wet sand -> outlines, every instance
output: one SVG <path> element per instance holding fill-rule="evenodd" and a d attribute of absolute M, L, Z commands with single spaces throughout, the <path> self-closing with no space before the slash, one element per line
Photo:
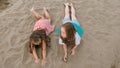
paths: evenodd
<path fill-rule="evenodd" d="M 120 46 L 119 42 L 120 38 L 120 0 L 8 0 L 4 0 L 4 3 L 2 2 L 3 0 L 0 0 L 0 4 L 4 6 L 0 6 L 0 68 L 42 68 L 41 64 L 41 60 L 38 64 L 34 63 L 34 57 L 29 52 L 28 45 L 29 37 L 32 31 L 34 25 L 37 20 L 32 14 L 29 10 L 33 6 L 38 13 L 43 14 L 42 7 L 47 7 L 49 11 L 52 18 L 52 23 L 56 25 L 55 30 L 50 36 L 51 38 L 51 48 L 48 48 L 47 53 L 47 63 L 45 67 L 46 68 L 120 68 Z M 64 7 L 63 3 L 68 2 L 70 1 L 71 3 L 72 1 L 75 6 L 78 20 L 79 20 L 81 25 L 85 31 L 85 33 L 80 45 L 77 50 L 75 56 L 69 56 L 68 63 L 65 63 L 62 61 L 63 53 L 62 47 L 58 44 L 57 28 L 61 25 L 62 20 L 64 16 Z M 40 58 L 42 57 L 40 52 L 42 51 L 38 50 Z"/>

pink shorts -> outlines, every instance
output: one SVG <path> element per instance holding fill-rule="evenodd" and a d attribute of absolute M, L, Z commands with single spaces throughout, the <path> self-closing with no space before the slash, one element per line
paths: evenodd
<path fill-rule="evenodd" d="M 54 25 L 51 25 L 49 20 L 47 19 L 41 19 L 37 21 L 34 26 L 33 31 L 38 30 L 45 29 L 47 35 L 49 35 L 54 29 Z"/>

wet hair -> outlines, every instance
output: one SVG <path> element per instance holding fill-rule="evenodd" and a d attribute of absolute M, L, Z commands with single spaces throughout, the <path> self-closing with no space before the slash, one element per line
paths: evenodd
<path fill-rule="evenodd" d="M 32 53 L 32 48 L 35 47 L 35 44 L 32 43 L 33 40 L 34 42 L 40 42 L 40 44 L 39 45 L 41 45 L 43 40 L 45 41 L 46 45 L 48 45 L 48 42 L 50 42 L 50 38 L 46 35 L 46 33 L 44 29 L 40 30 L 33 31 L 32 34 L 30 35 L 30 39 L 29 39 L 29 48 L 30 48 L 30 53 Z M 41 41 L 41 42 L 40 41 Z"/>
<path fill-rule="evenodd" d="M 67 45 L 75 45 L 75 35 L 76 31 L 73 25 L 69 22 L 68 22 L 64 24 L 60 27 L 64 27 L 66 32 L 66 36 L 68 37 L 64 38 L 61 36 L 60 36 L 64 44 L 65 43 Z"/>

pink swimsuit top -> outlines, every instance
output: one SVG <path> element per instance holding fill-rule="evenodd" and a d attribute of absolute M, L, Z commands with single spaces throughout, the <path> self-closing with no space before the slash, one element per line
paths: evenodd
<path fill-rule="evenodd" d="M 33 31 L 38 30 L 45 29 L 47 35 L 49 35 L 54 29 L 54 25 L 51 25 L 49 20 L 45 19 L 41 19 L 39 20 L 35 23 Z"/>

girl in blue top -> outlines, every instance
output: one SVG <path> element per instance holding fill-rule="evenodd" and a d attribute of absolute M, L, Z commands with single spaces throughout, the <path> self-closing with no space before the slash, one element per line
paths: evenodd
<path fill-rule="evenodd" d="M 72 3 L 65 3 L 65 16 L 62 23 L 62 26 L 59 28 L 58 29 L 59 40 L 59 44 L 63 45 L 64 53 L 64 58 L 63 59 L 66 63 L 67 61 L 67 46 L 72 45 L 73 45 L 73 48 L 71 50 L 71 55 L 74 55 L 75 53 L 75 51 L 78 46 L 79 45 L 84 32 L 79 23 L 77 19 L 76 18 L 75 14 L 75 10 Z M 69 13 L 69 9 L 71 11 L 71 14 Z M 70 6 L 71 8 L 71 10 L 69 8 Z"/>

